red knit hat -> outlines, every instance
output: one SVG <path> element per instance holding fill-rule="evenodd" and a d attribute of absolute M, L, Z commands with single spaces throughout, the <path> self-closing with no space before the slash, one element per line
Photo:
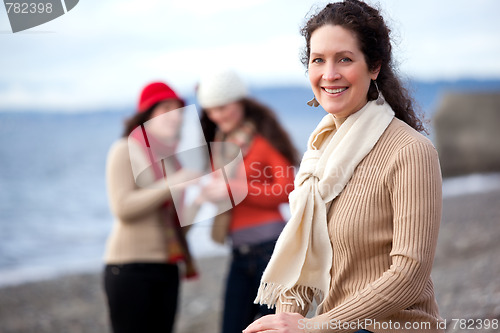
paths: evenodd
<path fill-rule="evenodd" d="M 141 92 L 139 101 L 138 106 L 138 112 L 145 112 L 155 104 L 164 100 L 173 99 L 177 100 L 181 102 L 182 106 L 186 106 L 184 100 L 179 97 L 168 85 L 162 82 L 154 82 L 147 85 Z"/>

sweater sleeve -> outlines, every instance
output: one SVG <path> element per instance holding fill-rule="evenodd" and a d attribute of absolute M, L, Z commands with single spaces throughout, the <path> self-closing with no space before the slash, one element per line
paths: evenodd
<path fill-rule="evenodd" d="M 310 309 L 310 306 L 307 302 L 303 310 L 301 306 L 297 305 L 297 303 L 293 301 L 289 303 L 282 303 L 279 299 L 276 304 L 276 313 L 281 313 L 285 312 L 290 313 L 298 313 L 305 317 Z M 313 289 L 307 289 L 308 298 L 310 299 L 314 299 L 314 294 L 312 290 Z M 291 295 L 290 291 L 289 290 L 286 294 L 285 292 L 284 299 L 285 299 Z"/>
<path fill-rule="evenodd" d="M 152 188 L 139 188 L 136 184 L 134 179 L 129 154 L 127 141 L 119 141 L 112 146 L 108 155 L 106 171 L 108 194 L 110 202 L 111 210 L 115 216 L 124 221 L 128 221 L 132 222 L 136 218 L 153 211 L 159 207 L 167 200 L 171 197 L 169 188 L 164 180 L 159 180 L 157 184 Z"/>
<path fill-rule="evenodd" d="M 367 319 L 378 320 L 383 319 L 398 311 L 408 308 L 418 299 L 430 277 L 438 235 L 442 206 L 442 183 L 440 169 L 436 150 L 430 143 L 414 142 L 404 147 L 398 152 L 387 177 L 387 185 L 391 200 L 393 211 L 393 239 L 392 250 L 390 254 L 392 263 L 388 270 L 378 279 L 371 283 L 341 304 L 328 312 L 310 319 L 314 322 L 329 322 L 333 320 L 345 323 Z M 314 329 L 309 332 L 332 332 L 327 330 Z M 338 330 L 337 332 L 352 332 L 352 330 Z"/>
<path fill-rule="evenodd" d="M 249 159 L 247 166 L 247 180 L 248 194 L 245 199 L 247 204 L 261 207 L 272 208 L 277 206 L 282 203 L 288 202 L 288 195 L 293 190 L 294 172 L 294 168 L 290 164 L 287 159 L 266 141 L 261 138 L 259 143 L 253 150 L 260 150 L 256 153 L 263 158 L 260 160 Z"/>

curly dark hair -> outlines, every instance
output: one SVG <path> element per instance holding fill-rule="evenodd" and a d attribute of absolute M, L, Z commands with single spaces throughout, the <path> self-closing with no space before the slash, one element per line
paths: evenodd
<path fill-rule="evenodd" d="M 390 37 L 390 31 L 379 11 L 362 1 L 356 0 L 345 0 L 341 2 L 331 3 L 310 18 L 301 30 L 301 34 L 305 37 L 306 43 L 301 60 L 307 68 L 310 60 L 310 39 L 313 32 L 317 29 L 327 24 L 340 26 L 353 32 L 357 38 L 361 50 L 370 71 L 375 71 L 380 65 L 380 71 L 376 80 L 379 88 L 387 102 L 395 112 L 395 116 L 420 132 L 426 132 L 425 128 L 421 120 L 415 111 L 415 103 L 408 91 L 403 85 L 396 72 L 392 57 L 392 49 Z M 368 101 L 377 99 L 378 95 L 376 88 L 372 80 L 367 96 Z"/>
<path fill-rule="evenodd" d="M 280 124 L 274 113 L 270 108 L 254 99 L 246 97 L 240 100 L 244 109 L 244 119 L 249 120 L 255 125 L 257 133 L 261 135 L 270 142 L 271 145 L 277 150 L 294 166 L 298 165 L 299 160 L 297 152 L 288 134 Z M 216 129 L 217 128 L 216 124 L 209 119 L 204 109 L 202 107 L 201 118 L 201 124 L 204 134 L 206 142 L 213 142 L 215 137 Z"/>

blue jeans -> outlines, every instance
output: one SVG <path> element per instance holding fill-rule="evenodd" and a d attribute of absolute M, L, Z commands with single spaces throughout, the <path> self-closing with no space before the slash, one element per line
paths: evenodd
<path fill-rule="evenodd" d="M 233 249 L 232 259 L 227 280 L 225 296 L 222 331 L 224 333 L 239 333 L 257 318 L 266 315 L 275 313 L 274 309 L 268 309 L 267 305 L 258 305 L 253 303 L 256 297 L 262 274 L 268 263 L 271 257 L 275 242 L 274 241 Z"/>

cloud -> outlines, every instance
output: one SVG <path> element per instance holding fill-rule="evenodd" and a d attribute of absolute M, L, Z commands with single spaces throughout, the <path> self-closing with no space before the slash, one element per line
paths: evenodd
<path fill-rule="evenodd" d="M 307 82 L 304 73 L 304 69 L 300 63 L 298 50 L 303 40 L 298 36 L 291 35 L 287 36 L 276 36 L 260 42 L 234 44 L 201 48 L 193 47 L 189 49 L 149 51 L 134 50 L 124 54 L 112 51 L 94 59 L 91 64 L 86 62 L 76 66 L 70 64 L 53 67 L 53 76 L 48 69 L 45 79 L 29 79 L 29 74 L 22 80 L 11 79 L 11 83 L 6 85 L 6 89 L 0 89 L 0 109 L 23 109 L 35 106 L 39 108 L 81 110 L 126 105 L 134 102 L 139 91 L 144 84 L 153 80 L 166 80 L 184 95 L 192 94 L 197 81 L 203 73 L 217 67 L 232 67 L 239 71 L 249 82 L 254 84 L 289 83 L 303 84 Z"/>
<path fill-rule="evenodd" d="M 198 16 L 212 16 L 215 14 L 230 14 L 231 12 L 248 10 L 252 8 L 260 6 L 269 2 L 269 0 L 238 1 L 230 0 L 213 0 L 209 1 L 203 0 L 179 0 L 171 2 L 174 10 L 186 11 Z"/>
<path fill-rule="evenodd" d="M 0 61 L 0 109 L 12 108 L 83 109 L 133 104 L 142 85 L 152 80 L 166 80 L 184 94 L 190 94 L 200 76 L 208 69 L 219 66 L 233 67 L 252 83 L 264 85 L 289 83 L 308 84 L 298 57 L 304 42 L 298 30 L 310 8 L 316 1 L 289 1 L 279 0 L 239 1 L 219 0 L 209 1 L 112 0 L 99 2 L 84 1 L 67 14 L 40 27 L 41 34 L 35 30 L 17 34 L 0 34 L 3 52 Z M 500 51 L 498 36 L 500 29 L 499 21 L 495 16 L 500 8 L 500 3 L 494 0 L 480 0 L 473 6 L 466 0 L 419 1 L 415 2 L 383 0 L 380 6 L 396 36 L 395 54 L 403 74 L 419 79 L 500 78 L 500 64 L 496 58 Z"/>

